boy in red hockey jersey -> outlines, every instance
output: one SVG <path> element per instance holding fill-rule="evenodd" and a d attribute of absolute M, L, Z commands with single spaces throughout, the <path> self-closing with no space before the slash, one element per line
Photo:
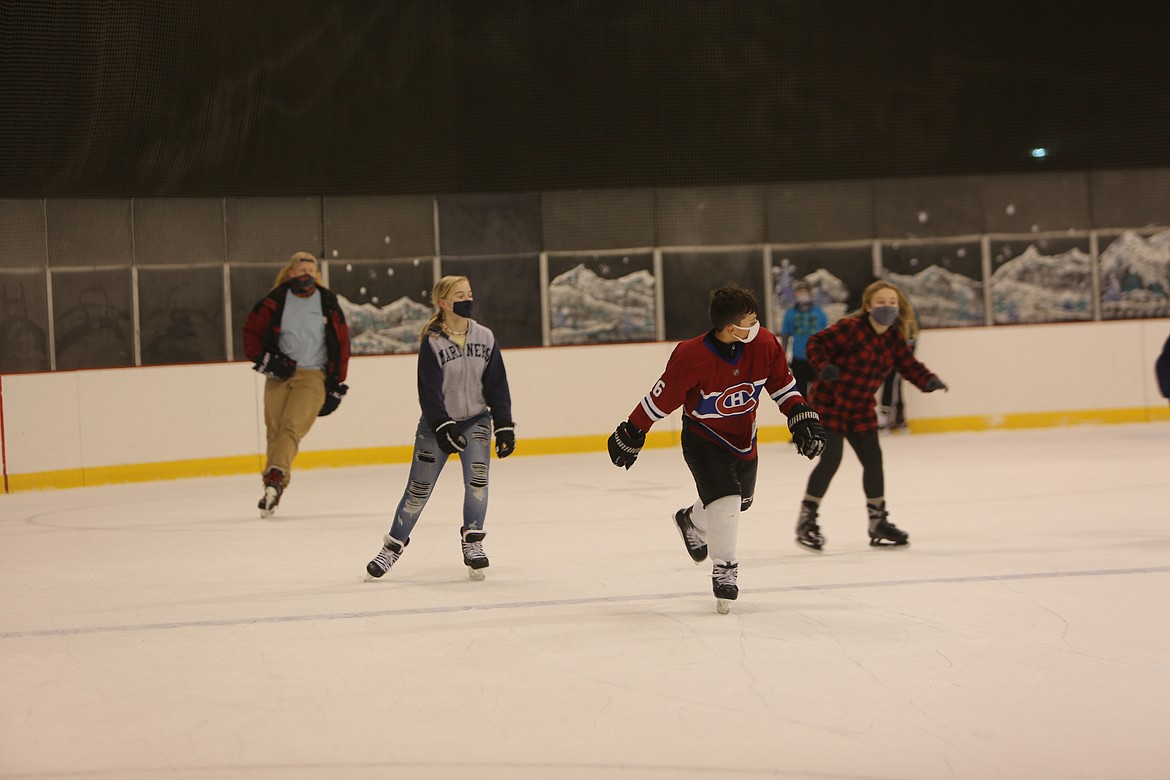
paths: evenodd
<path fill-rule="evenodd" d="M 698 564 L 710 555 L 713 563 L 712 583 L 719 613 L 726 613 L 738 594 L 736 549 L 739 514 L 752 504 L 757 469 L 756 410 L 765 392 L 786 416 L 798 451 L 812 460 L 824 449 L 825 436 L 817 414 L 803 401 L 776 337 L 759 326 L 757 302 L 751 292 L 734 285 L 712 291 L 708 311 L 713 329 L 676 346 L 659 381 L 607 440 L 612 463 L 627 470 L 636 460 L 650 427 L 680 406 L 684 408 L 681 442 L 684 458 L 694 478 L 700 500 L 676 512 L 673 518 L 692 559 Z"/>

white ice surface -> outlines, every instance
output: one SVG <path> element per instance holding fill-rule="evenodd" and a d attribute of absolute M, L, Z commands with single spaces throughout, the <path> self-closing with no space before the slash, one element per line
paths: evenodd
<path fill-rule="evenodd" d="M 469 582 L 459 554 L 461 487 L 456 463 L 444 474 L 403 558 L 383 581 L 363 583 L 364 565 L 376 551 L 406 480 L 407 466 L 299 471 L 273 519 L 258 519 L 258 477 L 185 480 L 0 496 L 0 778 L 244 778 L 603 778 L 1167 778 L 1170 769 L 1170 423 L 884 437 L 890 519 L 912 534 L 910 548 L 873 550 L 867 544 L 859 468 L 850 450 L 821 510 L 827 550 L 820 557 L 795 547 L 791 532 L 810 465 L 785 444 L 762 447 L 756 502 L 740 523 L 741 596 L 728 616 L 716 615 L 706 566 L 692 565 L 669 518 L 674 509 L 693 500 L 693 486 L 678 449 L 646 451 L 630 472 L 613 468 L 602 453 L 493 461 L 486 547 L 492 561 L 486 582 Z"/>

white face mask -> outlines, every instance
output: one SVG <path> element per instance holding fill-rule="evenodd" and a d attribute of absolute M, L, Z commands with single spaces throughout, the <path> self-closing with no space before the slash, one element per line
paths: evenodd
<path fill-rule="evenodd" d="M 760 322 L 758 321 L 746 329 L 749 334 L 745 337 L 741 337 L 733 332 L 732 335 L 738 340 L 743 343 L 748 343 L 754 340 L 760 329 Z"/>

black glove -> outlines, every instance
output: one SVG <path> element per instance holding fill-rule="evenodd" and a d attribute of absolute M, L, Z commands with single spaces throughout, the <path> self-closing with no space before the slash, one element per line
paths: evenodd
<path fill-rule="evenodd" d="M 629 421 L 624 421 L 617 426 L 615 432 L 608 438 L 608 449 L 611 460 L 616 466 L 623 467 L 628 470 L 636 460 L 645 442 L 645 434 Z"/>
<path fill-rule="evenodd" d="M 340 405 L 343 398 L 348 390 L 348 385 L 331 380 L 326 381 L 326 395 L 324 403 L 318 413 L 319 417 L 328 415 L 335 411 Z"/>
<path fill-rule="evenodd" d="M 923 391 L 929 393 L 939 390 L 948 391 L 947 385 L 940 380 L 937 376 L 932 376 L 927 382 Z"/>
<path fill-rule="evenodd" d="M 805 404 L 797 404 L 788 415 L 788 425 L 798 452 L 811 460 L 821 454 L 825 448 L 826 434 L 820 423 L 819 415 L 815 411 Z"/>
<path fill-rule="evenodd" d="M 496 443 L 495 448 L 497 456 L 502 459 L 507 457 L 515 450 L 515 440 L 514 423 L 509 421 L 496 425 L 495 430 Z"/>
<path fill-rule="evenodd" d="M 288 379 L 295 374 L 297 367 L 296 361 L 279 352 L 265 352 L 253 366 L 254 370 L 268 377 L 279 379 Z"/>
<path fill-rule="evenodd" d="M 437 439 L 440 450 L 449 455 L 461 452 L 466 448 L 467 442 L 464 436 L 458 431 L 455 421 L 450 418 L 444 418 L 432 428 Z"/>
<path fill-rule="evenodd" d="M 836 381 L 841 378 L 841 371 L 836 365 L 829 363 L 822 367 L 819 373 L 819 379 L 829 382 Z"/>

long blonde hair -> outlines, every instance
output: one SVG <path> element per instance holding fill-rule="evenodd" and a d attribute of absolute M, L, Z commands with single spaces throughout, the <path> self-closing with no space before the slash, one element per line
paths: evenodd
<path fill-rule="evenodd" d="M 443 320 L 444 311 L 439 304 L 440 300 L 445 299 L 450 293 L 454 286 L 462 282 L 471 283 L 466 276 L 458 275 L 449 275 L 441 278 L 433 288 L 432 297 L 432 302 L 436 310 L 419 332 L 420 343 L 426 339 L 428 333 Z"/>
<path fill-rule="evenodd" d="M 887 281 L 879 279 L 868 285 L 863 292 L 861 307 L 847 316 L 861 318 L 869 315 L 865 307 L 870 305 L 874 296 L 881 290 L 886 289 L 892 290 L 896 293 L 898 301 L 898 317 L 890 327 L 901 332 L 906 339 L 913 341 L 917 337 L 919 327 L 915 313 L 907 298 L 897 286 Z"/>
<path fill-rule="evenodd" d="M 312 261 L 315 267 L 314 274 L 315 279 L 318 285 L 324 285 L 320 273 L 320 264 L 317 258 L 311 253 L 303 251 L 298 251 L 293 254 L 276 275 L 272 290 L 275 289 L 285 282 L 289 280 L 289 273 L 294 265 L 303 261 Z"/>

